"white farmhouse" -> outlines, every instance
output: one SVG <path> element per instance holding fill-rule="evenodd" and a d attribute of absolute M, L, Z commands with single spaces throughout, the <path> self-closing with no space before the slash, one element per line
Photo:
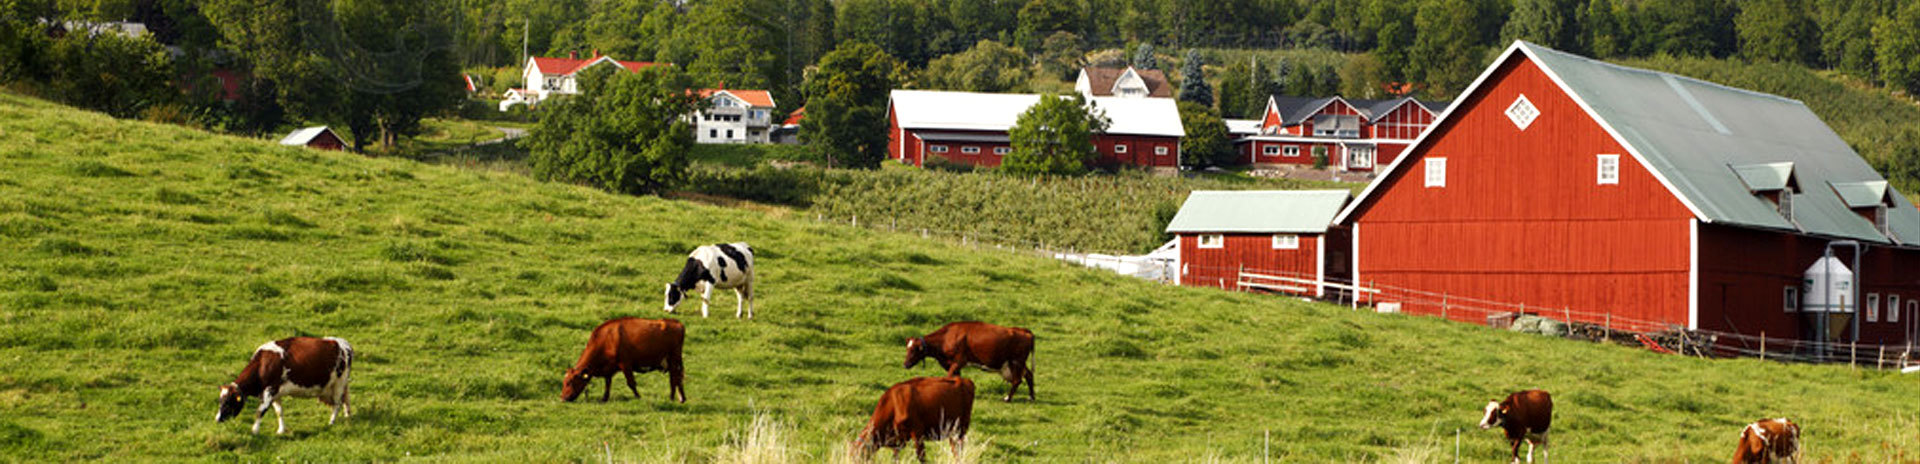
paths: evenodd
<path fill-rule="evenodd" d="M 579 94 L 581 90 L 577 77 L 580 72 L 604 64 L 612 64 L 632 73 L 656 64 L 651 62 L 617 61 L 608 56 L 600 55 L 595 51 L 593 56 L 585 59 L 578 58 L 577 51 L 564 58 L 530 57 L 523 71 L 524 88 L 509 90 L 508 101 L 533 105 L 552 96 Z M 500 106 L 503 111 L 515 103 L 504 103 Z"/>
<path fill-rule="evenodd" d="M 1082 69 L 1075 81 L 1075 91 L 1089 98 L 1100 97 L 1147 98 L 1173 98 L 1173 89 L 1162 71 L 1153 69 L 1143 70 L 1128 66 L 1123 68 L 1103 67 L 1087 67 Z"/>
<path fill-rule="evenodd" d="M 771 117 L 776 104 L 767 90 L 722 89 L 702 89 L 699 94 L 709 102 L 709 107 L 692 115 L 697 143 L 710 144 L 744 143 L 763 144 L 771 142 L 771 132 L 774 127 Z"/>

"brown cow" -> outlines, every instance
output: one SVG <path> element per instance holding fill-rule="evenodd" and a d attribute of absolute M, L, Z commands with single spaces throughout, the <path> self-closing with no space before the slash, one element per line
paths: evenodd
<path fill-rule="evenodd" d="M 1740 443 L 1733 460 L 1734 464 L 1792 464 L 1799 460 L 1799 443 L 1800 431 L 1797 425 L 1785 418 L 1760 420 L 1745 427 L 1742 433 Z"/>
<path fill-rule="evenodd" d="M 634 374 L 662 370 L 668 373 L 670 382 L 669 399 L 684 403 L 686 399 L 683 386 L 682 348 L 684 339 L 684 327 L 679 321 L 671 319 L 644 319 L 624 317 L 607 321 L 593 331 L 587 346 L 580 356 L 575 366 L 567 371 L 563 381 L 562 397 L 564 401 L 573 401 L 587 390 L 590 379 L 594 377 L 606 377 L 602 402 L 609 400 L 613 376 L 617 373 L 624 374 L 630 390 L 639 398 Z"/>
<path fill-rule="evenodd" d="M 950 441 L 951 451 L 956 458 L 961 455 L 965 436 L 968 430 L 975 391 L 973 382 L 963 377 L 919 377 L 895 384 L 884 393 L 878 403 L 868 425 L 860 433 L 850 450 L 858 461 L 865 461 L 881 447 L 894 448 L 896 461 L 909 440 L 913 442 L 919 461 L 926 462 L 924 439 L 946 439 Z"/>
<path fill-rule="evenodd" d="M 1496 426 L 1502 427 L 1511 446 L 1512 462 L 1519 463 L 1518 448 L 1522 441 L 1527 441 L 1529 449 L 1526 462 L 1532 463 L 1533 447 L 1537 444 L 1541 448 L 1543 462 L 1550 462 L 1548 434 L 1552 418 L 1552 401 L 1548 392 L 1541 390 L 1526 390 L 1511 394 L 1504 401 L 1490 402 L 1486 406 L 1485 415 L 1479 426 L 1484 430 Z"/>
<path fill-rule="evenodd" d="M 280 400 L 284 397 L 314 397 L 333 410 L 327 424 L 332 425 L 342 413 L 351 417 L 348 390 L 353 352 L 346 340 L 335 338 L 293 337 L 265 343 L 256 349 L 248 364 L 234 381 L 220 387 L 219 406 L 215 422 L 223 422 L 237 415 L 248 397 L 258 396 L 262 403 L 257 412 L 252 432 L 257 434 L 261 420 L 268 409 L 275 412 L 278 425 L 276 433 L 283 435 L 286 431 Z"/>
<path fill-rule="evenodd" d="M 1030 400 L 1035 399 L 1033 373 L 1027 362 L 1034 348 L 1034 337 L 1031 331 L 1023 328 L 1001 326 L 975 321 L 950 323 L 923 337 L 906 339 L 907 351 L 904 367 L 911 369 L 927 356 L 936 359 L 949 376 L 957 376 L 963 367 L 972 366 L 991 371 L 998 371 L 1011 386 L 1003 401 L 1010 401 L 1023 379 L 1028 387 Z"/>

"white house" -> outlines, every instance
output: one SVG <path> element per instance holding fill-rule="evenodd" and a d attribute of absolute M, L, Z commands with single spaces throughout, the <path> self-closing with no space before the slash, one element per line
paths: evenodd
<path fill-rule="evenodd" d="M 524 88 L 507 96 L 510 100 L 516 98 L 528 105 L 533 105 L 554 95 L 580 94 L 580 86 L 576 79 L 579 72 L 599 65 L 610 64 L 631 72 L 637 72 L 641 69 L 655 65 L 651 62 L 617 61 L 608 56 L 600 55 L 595 51 L 593 56 L 581 60 L 576 53 L 572 53 L 566 58 L 530 57 L 523 71 Z M 512 105 L 502 104 L 503 111 Z"/>
<path fill-rule="evenodd" d="M 764 90 L 704 89 L 698 93 L 710 103 L 708 109 L 693 113 L 696 143 L 711 144 L 741 143 L 762 144 L 771 143 L 771 133 L 775 126 L 771 116 L 776 106 L 769 92 Z"/>

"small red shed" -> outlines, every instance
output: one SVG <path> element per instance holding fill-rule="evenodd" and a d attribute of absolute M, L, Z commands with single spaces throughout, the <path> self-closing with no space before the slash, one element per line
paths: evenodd
<path fill-rule="evenodd" d="M 1165 230 L 1178 236 L 1179 245 L 1178 282 L 1183 285 L 1234 289 L 1239 286 L 1243 272 L 1283 278 L 1282 292 L 1319 296 L 1325 289 L 1307 282 L 1324 282 L 1330 273 L 1344 272 L 1344 266 L 1331 270 L 1326 264 L 1345 260 L 1345 236 L 1330 227 L 1332 220 L 1347 203 L 1352 194 L 1346 190 L 1304 190 L 1300 191 L 1196 191 L 1191 193 Z"/>
<path fill-rule="evenodd" d="M 330 150 L 344 150 L 345 146 L 343 140 L 326 126 L 313 126 L 296 130 L 279 141 L 280 145 L 295 146 L 302 146 L 319 149 Z"/>

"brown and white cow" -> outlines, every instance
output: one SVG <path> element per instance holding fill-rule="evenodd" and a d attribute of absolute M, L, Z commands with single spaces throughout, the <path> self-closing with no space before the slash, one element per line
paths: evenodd
<path fill-rule="evenodd" d="M 1527 390 L 1510 394 L 1505 400 L 1487 403 L 1485 415 L 1479 425 L 1483 430 L 1500 425 L 1511 446 L 1512 462 L 1519 462 L 1518 447 L 1522 441 L 1528 442 L 1527 462 L 1531 463 L 1534 446 L 1538 445 L 1541 450 L 1543 462 L 1550 462 L 1548 434 L 1552 418 L 1552 401 L 1548 392 L 1541 390 Z"/>
<path fill-rule="evenodd" d="M 1031 331 L 1023 328 L 1001 326 L 975 321 L 952 322 L 923 337 L 914 337 L 906 340 L 907 350 L 904 367 L 910 369 L 916 366 L 922 359 L 930 357 L 937 361 L 949 376 L 958 376 L 961 368 L 971 366 L 998 373 L 1012 385 L 1003 401 L 1010 401 L 1024 379 L 1028 388 L 1030 400 L 1034 399 L 1033 372 L 1028 363 L 1034 347 L 1034 337 Z"/>
<path fill-rule="evenodd" d="M 257 435 L 261 419 L 269 408 L 275 413 L 278 426 L 276 433 L 283 435 L 286 431 L 280 400 L 285 397 L 314 397 L 333 410 L 327 424 L 332 425 L 340 415 L 352 416 L 348 388 L 354 351 L 345 340 L 337 338 L 293 337 L 265 343 L 256 349 L 247 365 L 235 380 L 220 387 L 216 422 L 223 422 L 239 414 L 247 398 L 258 396 L 261 401 L 252 429 Z"/>
<path fill-rule="evenodd" d="M 920 377 L 901 382 L 892 386 L 882 395 L 868 424 L 860 433 L 850 450 L 857 461 L 866 461 L 881 447 L 894 448 L 896 461 L 909 440 L 914 445 L 919 461 L 926 462 L 924 439 L 949 439 L 952 454 L 956 457 L 961 456 L 965 436 L 969 428 L 975 388 L 973 382 L 962 377 Z"/>
<path fill-rule="evenodd" d="M 630 390 L 639 398 L 634 374 L 663 370 L 670 376 L 669 399 L 685 403 L 686 399 L 683 386 L 682 350 L 684 338 L 684 327 L 679 321 L 671 319 L 645 319 L 625 317 L 607 321 L 595 329 L 575 366 L 567 371 L 563 380 L 562 399 L 571 402 L 586 391 L 591 377 L 606 377 L 601 401 L 605 403 L 610 397 L 611 383 L 615 374 L 624 374 Z"/>
<path fill-rule="evenodd" d="M 1732 462 L 1736 464 L 1791 464 L 1799 461 L 1799 446 L 1800 430 L 1798 426 L 1786 418 L 1762 419 L 1743 428 L 1738 449 Z"/>

